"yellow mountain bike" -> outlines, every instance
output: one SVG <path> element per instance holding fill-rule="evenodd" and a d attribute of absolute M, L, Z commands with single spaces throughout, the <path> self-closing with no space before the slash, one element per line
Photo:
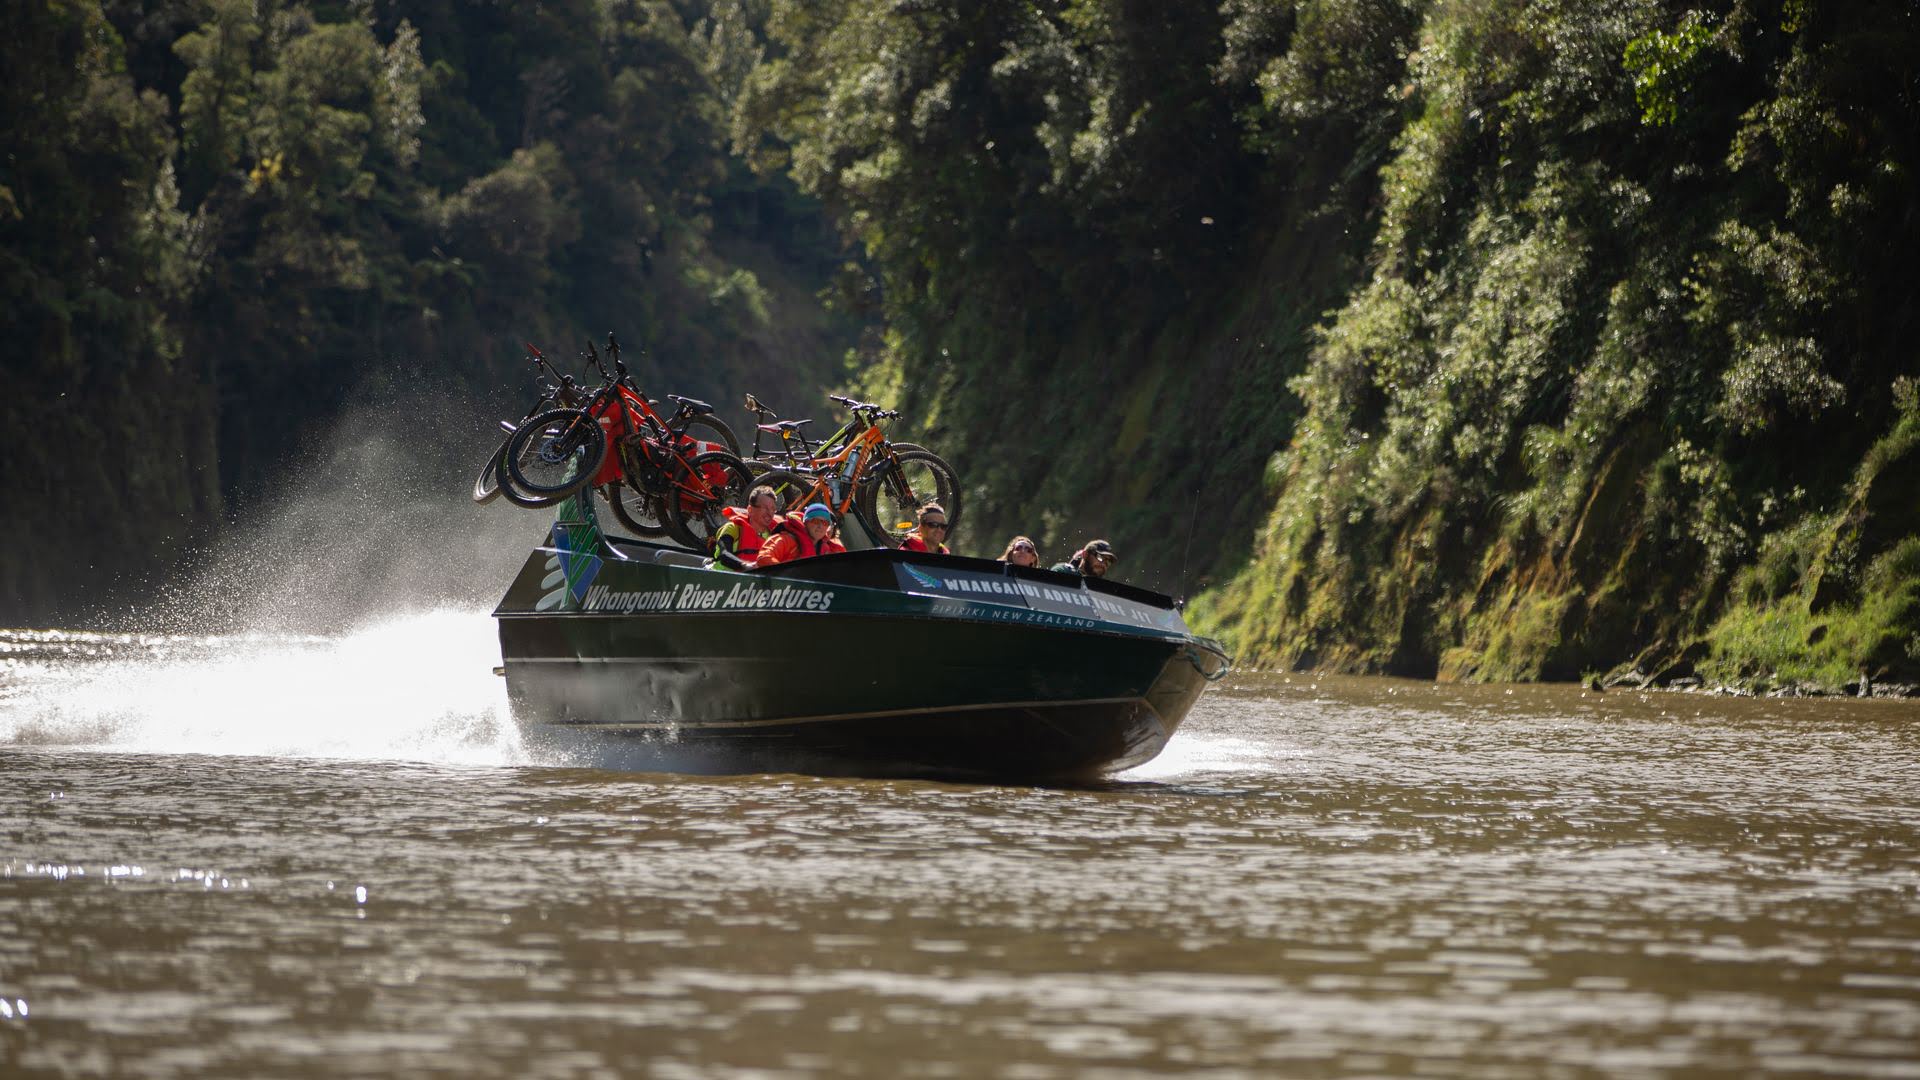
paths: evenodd
<path fill-rule="evenodd" d="M 843 518 L 851 510 L 876 539 L 895 548 L 914 527 L 920 507 L 937 502 L 946 510 L 949 522 L 958 522 L 961 499 L 954 469 L 938 456 L 913 444 L 889 443 L 879 422 L 899 417 L 899 412 L 874 404 L 836 396 L 831 399 L 847 407 L 854 419 L 819 446 L 809 446 L 800 430 L 808 420 L 756 424 L 757 431 L 779 435 L 785 448 L 774 454 L 761 455 L 756 434 L 755 459 L 748 464 L 756 472 L 755 483 L 774 487 L 784 513 L 818 501 L 827 505 Z M 766 419 L 772 412 L 750 396 L 747 407 Z"/>

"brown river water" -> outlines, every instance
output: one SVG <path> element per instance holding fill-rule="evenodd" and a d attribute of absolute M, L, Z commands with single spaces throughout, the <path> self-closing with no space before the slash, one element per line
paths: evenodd
<path fill-rule="evenodd" d="M 1237 673 L 1206 696 L 1162 758 L 1095 788 L 1055 789 L 761 775 L 717 778 L 621 771 L 529 753 L 506 717 L 487 617 L 444 612 L 398 618 L 340 638 L 119 636 L 0 631 L 0 1076 L 916 1077 L 921 1076 L 1920 1077 L 1920 703 L 1891 701 L 1790 701 Z"/>

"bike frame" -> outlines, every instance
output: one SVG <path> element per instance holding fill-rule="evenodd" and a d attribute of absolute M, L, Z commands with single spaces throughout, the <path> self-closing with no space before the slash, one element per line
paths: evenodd
<path fill-rule="evenodd" d="M 837 453 L 829 456 L 814 456 L 812 461 L 793 470 L 812 477 L 813 482 L 801 499 L 789 503 L 783 510 L 816 502 L 826 503 L 842 518 L 854 504 L 855 494 L 869 479 L 875 462 L 884 456 L 887 444 L 882 431 L 876 426 L 868 425 L 860 435 Z M 853 477 L 841 478 L 840 472 L 855 453 L 862 455 Z M 832 490 L 834 481 L 843 479 L 846 484 L 837 498 Z"/>
<path fill-rule="evenodd" d="M 803 432 L 791 429 L 781 432 L 782 442 L 798 438 L 800 450 L 783 449 L 779 453 L 789 470 L 799 472 L 810 471 L 826 462 L 841 460 L 845 450 L 862 433 L 881 430 L 875 421 L 868 419 L 867 413 L 889 416 L 899 415 L 875 405 L 837 396 L 829 396 L 833 400 L 852 408 L 852 417 L 837 431 L 816 444 L 809 444 Z M 759 443 L 764 432 L 761 424 L 756 424 L 753 448 L 750 457 L 764 461 Z M 778 418 L 778 414 L 763 406 L 752 410 L 760 415 Z M 863 465 L 863 474 L 874 459 L 870 457 Z M 882 434 L 882 449 L 889 445 Z"/>
<path fill-rule="evenodd" d="M 686 464 L 690 453 L 701 453 L 706 445 L 687 438 L 688 448 L 677 445 L 682 439 L 687 418 L 663 419 L 631 385 L 630 377 L 616 356 L 617 376 L 601 368 L 605 380 L 581 408 L 602 427 L 610 449 L 598 472 L 588 481 L 591 488 L 624 483 L 627 473 L 625 454 L 636 448 L 664 472 L 683 499 L 710 500 L 715 496 L 715 486 L 708 477 Z M 662 451 L 665 461 L 654 458 L 655 448 Z"/>

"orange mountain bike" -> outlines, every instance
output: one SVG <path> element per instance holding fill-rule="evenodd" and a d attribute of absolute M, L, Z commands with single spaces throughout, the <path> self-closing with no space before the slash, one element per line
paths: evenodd
<path fill-rule="evenodd" d="M 755 477 L 755 484 L 774 487 L 783 513 L 816 502 L 826 504 L 840 517 L 852 510 L 871 534 L 888 546 L 897 547 L 915 526 L 919 508 L 935 501 L 945 509 L 950 522 L 959 519 L 959 490 L 955 473 L 945 461 L 929 451 L 913 445 L 889 443 L 878 421 L 896 418 L 901 414 L 878 405 L 835 396 L 831 399 L 848 407 L 854 420 L 818 447 L 808 447 L 799 430 L 809 420 L 756 425 L 759 431 L 779 434 L 785 444 L 798 439 L 802 447 L 758 464 L 776 466 Z M 771 413 L 762 406 L 754 410 L 765 416 Z"/>

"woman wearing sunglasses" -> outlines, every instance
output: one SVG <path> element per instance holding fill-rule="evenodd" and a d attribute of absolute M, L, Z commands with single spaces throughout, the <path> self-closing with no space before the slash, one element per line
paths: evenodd
<path fill-rule="evenodd" d="M 1039 564 L 1039 557 L 1034 540 L 1022 535 L 1012 538 L 999 560 L 1019 567 L 1034 568 Z"/>
<path fill-rule="evenodd" d="M 943 507 L 936 503 L 929 503 L 919 508 L 916 519 L 916 527 L 903 538 L 900 545 L 901 550 L 946 554 L 952 554 L 944 542 L 948 532 L 948 516 Z"/>

